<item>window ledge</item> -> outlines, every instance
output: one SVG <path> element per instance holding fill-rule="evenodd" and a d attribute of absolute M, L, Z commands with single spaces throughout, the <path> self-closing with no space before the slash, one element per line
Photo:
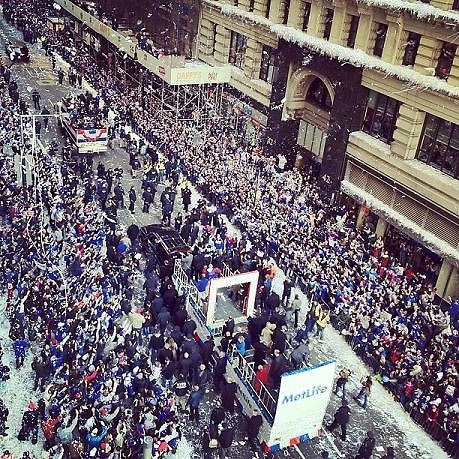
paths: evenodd
<path fill-rule="evenodd" d="M 390 144 L 386 143 L 385 142 L 362 131 L 356 131 L 351 133 L 349 137 L 349 141 L 364 149 L 368 151 L 373 151 L 378 154 L 385 155 L 391 155 Z"/>

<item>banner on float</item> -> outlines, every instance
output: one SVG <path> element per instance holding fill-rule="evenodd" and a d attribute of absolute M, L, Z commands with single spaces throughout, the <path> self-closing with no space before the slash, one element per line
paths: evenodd
<path fill-rule="evenodd" d="M 272 447 L 277 445 L 281 448 L 311 439 L 319 435 L 332 390 L 336 363 L 334 359 L 315 366 L 301 369 L 282 375 L 277 407 L 268 445 Z"/>
<path fill-rule="evenodd" d="M 76 135 L 76 139 L 77 145 L 79 152 L 99 152 L 106 151 L 108 146 L 108 132 L 107 128 L 101 128 L 99 129 L 77 129 Z"/>

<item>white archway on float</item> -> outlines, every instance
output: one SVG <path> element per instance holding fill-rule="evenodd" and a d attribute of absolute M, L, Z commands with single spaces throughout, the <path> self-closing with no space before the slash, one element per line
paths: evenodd
<path fill-rule="evenodd" d="M 250 271 L 252 272 L 236 274 L 231 276 L 216 278 L 211 280 L 209 284 L 208 297 L 208 304 L 206 316 L 206 325 L 210 327 L 215 328 L 216 323 L 215 318 L 218 289 L 228 287 L 235 285 L 250 283 L 248 294 L 246 312 L 241 315 L 245 318 L 251 317 L 253 315 L 255 303 L 256 293 L 258 285 L 259 271 Z"/>

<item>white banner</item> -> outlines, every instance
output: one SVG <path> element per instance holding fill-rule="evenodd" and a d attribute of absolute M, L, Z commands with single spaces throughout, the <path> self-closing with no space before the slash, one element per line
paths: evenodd
<path fill-rule="evenodd" d="M 278 445 L 282 448 L 291 444 L 296 444 L 318 436 L 331 395 L 335 370 L 336 361 L 329 361 L 313 367 L 300 369 L 282 376 L 277 407 L 269 441 L 269 446 Z"/>
<path fill-rule="evenodd" d="M 217 67 L 211 67 L 203 64 L 201 65 L 170 68 L 170 78 L 169 83 L 173 85 L 201 84 L 218 83 L 226 83 L 230 81 L 231 75 L 231 66 Z"/>

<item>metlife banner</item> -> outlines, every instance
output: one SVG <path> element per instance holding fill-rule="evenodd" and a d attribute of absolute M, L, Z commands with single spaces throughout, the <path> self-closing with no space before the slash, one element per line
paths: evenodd
<path fill-rule="evenodd" d="M 287 373 L 282 376 L 277 408 L 270 436 L 269 445 L 281 444 L 281 447 L 316 437 L 321 426 L 332 391 L 336 361 L 329 361 L 316 366 L 302 369 Z"/>

